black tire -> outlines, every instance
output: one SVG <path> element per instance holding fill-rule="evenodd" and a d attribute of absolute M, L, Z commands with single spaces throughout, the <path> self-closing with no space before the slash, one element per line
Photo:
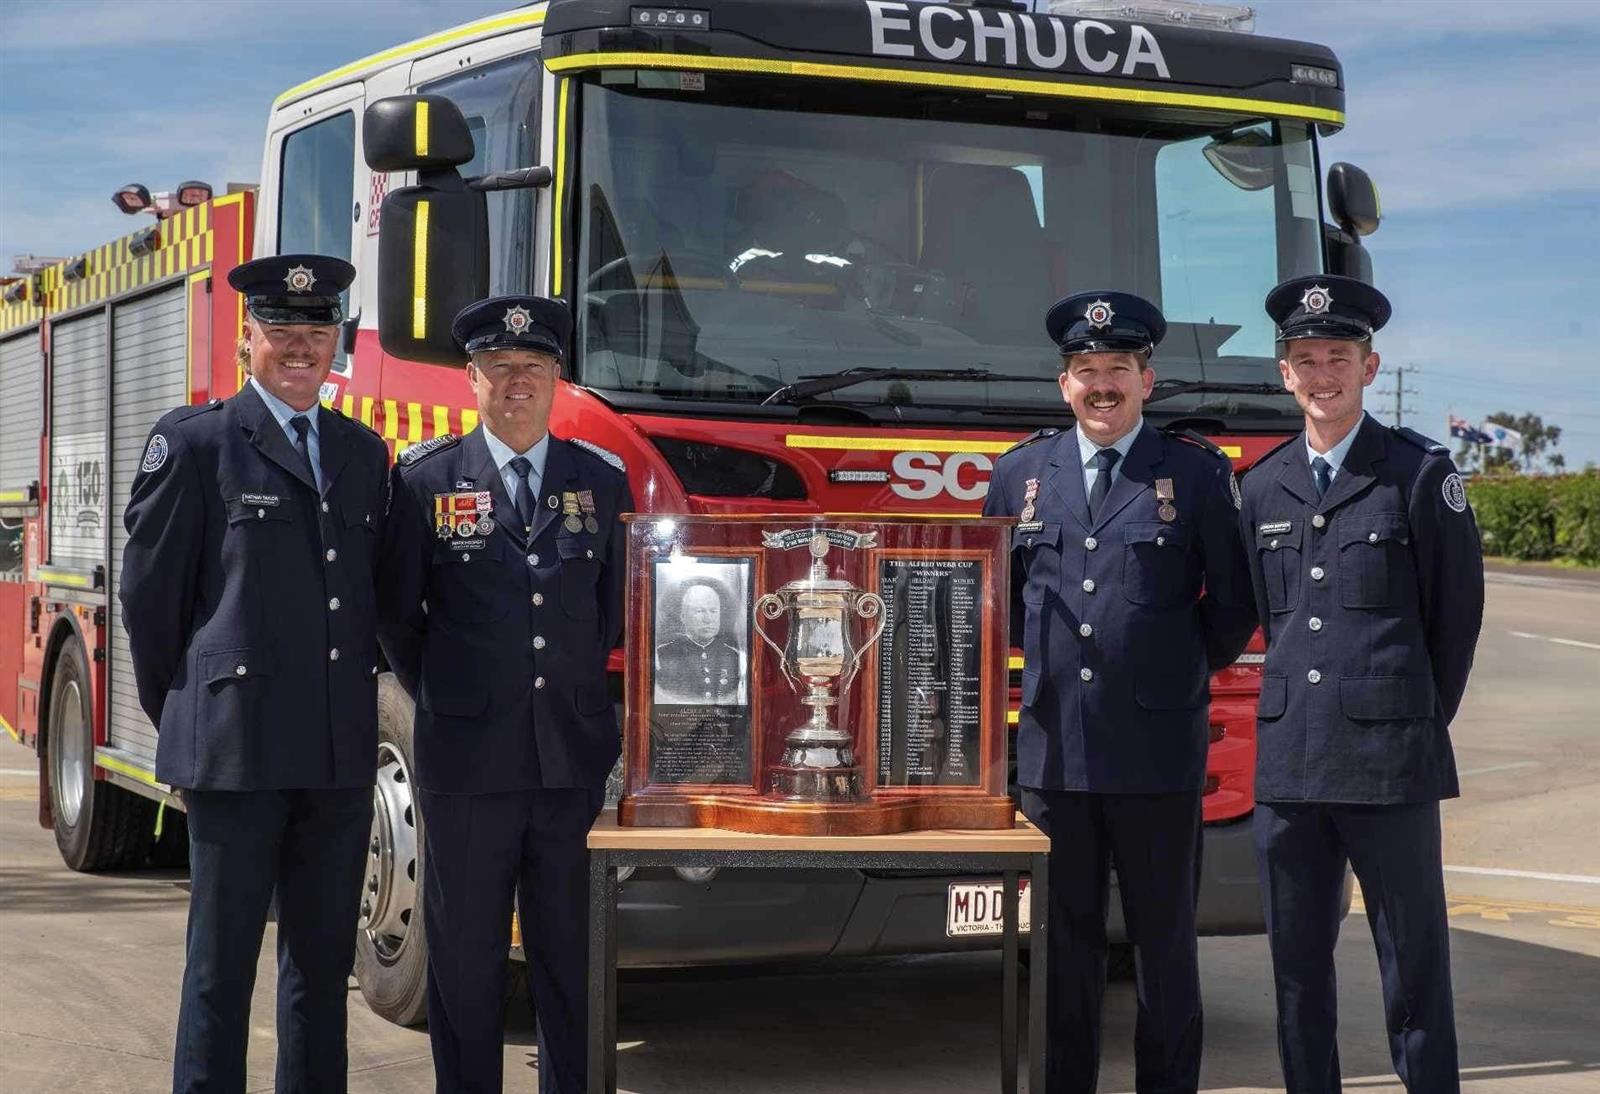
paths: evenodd
<path fill-rule="evenodd" d="M 384 674 L 378 685 L 379 761 L 373 827 L 362 894 L 362 909 L 356 945 L 355 975 L 366 1003 L 375 1014 L 403 1026 L 420 1026 L 426 1018 L 427 949 L 422 920 L 423 828 L 413 789 L 413 703 L 393 674 Z"/>
<path fill-rule="evenodd" d="M 148 857 L 153 837 L 156 803 L 110 783 L 94 779 L 94 738 L 88 670 L 82 648 L 76 639 L 69 639 L 61 648 L 52 678 L 45 755 L 49 777 L 54 834 L 62 859 L 72 870 L 88 872 L 142 865 Z"/>

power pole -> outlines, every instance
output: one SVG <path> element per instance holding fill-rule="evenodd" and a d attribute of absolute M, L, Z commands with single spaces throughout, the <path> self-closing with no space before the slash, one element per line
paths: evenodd
<path fill-rule="evenodd" d="M 1394 400 L 1393 410 L 1395 426 L 1404 425 L 1404 414 L 1409 413 L 1416 414 L 1415 406 L 1405 405 L 1404 396 L 1420 394 L 1416 389 L 1405 386 L 1405 379 L 1408 372 L 1414 374 L 1420 370 L 1415 365 L 1397 365 L 1394 371 L 1394 389 L 1383 389 L 1374 393 L 1380 397 L 1392 396 Z"/>

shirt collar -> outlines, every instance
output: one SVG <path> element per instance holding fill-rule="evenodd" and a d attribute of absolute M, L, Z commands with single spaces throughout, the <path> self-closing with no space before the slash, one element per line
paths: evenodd
<path fill-rule="evenodd" d="M 318 433 L 318 406 L 314 406 L 305 412 L 297 410 L 270 392 L 252 376 L 249 381 L 279 424 L 286 432 L 291 431 L 290 420 L 297 415 L 303 415 L 310 422 L 310 432 L 314 434 Z"/>
<path fill-rule="evenodd" d="M 1345 459 L 1358 434 L 1365 424 L 1368 416 L 1364 411 L 1362 417 L 1339 443 L 1326 453 L 1319 453 L 1312 448 L 1309 433 L 1304 436 L 1308 462 L 1319 456 L 1326 460 L 1334 471 L 1340 470 Z"/>
<path fill-rule="evenodd" d="M 485 425 L 483 429 L 484 438 L 490 454 L 498 470 L 503 474 L 511 461 L 519 456 L 527 458 L 530 462 L 533 475 L 542 480 L 548 449 L 549 435 L 548 430 L 534 445 L 524 452 L 516 452 L 494 435 L 490 429 Z"/>
<path fill-rule="evenodd" d="M 1144 427 L 1144 421 L 1141 415 L 1132 429 L 1118 440 L 1109 446 L 1100 446 L 1088 438 L 1080 427 L 1073 428 L 1077 436 L 1081 463 L 1087 467 L 1096 455 L 1104 447 L 1108 447 L 1118 452 L 1119 462 L 1126 458 L 1137 438 Z"/>

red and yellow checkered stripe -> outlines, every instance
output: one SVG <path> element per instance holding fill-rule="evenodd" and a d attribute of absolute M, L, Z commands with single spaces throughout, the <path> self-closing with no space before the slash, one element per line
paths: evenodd
<path fill-rule="evenodd" d="M 410 445 L 448 433 L 463 435 L 477 426 L 479 417 L 476 409 L 345 394 L 340 400 L 339 409 L 347 417 L 355 419 L 380 433 L 389 445 L 392 458 Z"/>

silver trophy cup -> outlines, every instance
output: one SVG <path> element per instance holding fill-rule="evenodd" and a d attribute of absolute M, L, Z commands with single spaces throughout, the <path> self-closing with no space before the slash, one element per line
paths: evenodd
<path fill-rule="evenodd" d="M 811 719 L 787 734 L 783 755 L 772 773 L 769 790 L 782 798 L 800 801 L 855 801 L 866 797 L 851 734 L 833 724 L 831 713 L 858 672 L 865 652 L 879 639 L 886 623 L 883 599 L 844 580 L 829 577 L 825 560 L 831 543 L 820 534 L 811 538 L 812 565 L 806 576 L 758 598 L 754 611 L 756 632 L 776 654 L 786 682 L 811 709 Z M 762 625 L 787 616 L 787 639 L 780 645 Z M 871 633 L 859 642 L 854 638 L 858 619 Z"/>

